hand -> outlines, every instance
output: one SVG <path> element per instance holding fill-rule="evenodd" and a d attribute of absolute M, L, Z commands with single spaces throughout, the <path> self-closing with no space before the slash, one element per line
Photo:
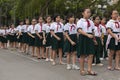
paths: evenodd
<path fill-rule="evenodd" d="M 71 43 L 73 46 L 77 44 L 76 43 L 72 41 Z"/>
<path fill-rule="evenodd" d="M 89 38 L 93 38 L 93 35 L 89 34 L 87 34 L 88 39 Z"/>
<path fill-rule="evenodd" d="M 43 42 L 46 42 L 46 39 L 44 39 Z"/>
<path fill-rule="evenodd" d="M 61 40 L 59 37 L 56 39 L 60 41 Z"/>
<path fill-rule="evenodd" d="M 98 45 L 97 41 L 95 40 L 94 39 L 94 44 L 97 45 Z"/>

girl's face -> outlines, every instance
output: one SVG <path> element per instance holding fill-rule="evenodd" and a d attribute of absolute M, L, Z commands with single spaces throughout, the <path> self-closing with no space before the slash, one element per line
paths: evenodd
<path fill-rule="evenodd" d="M 43 22 L 43 18 L 41 16 L 39 19 L 39 23 L 42 23 Z"/>
<path fill-rule="evenodd" d="M 14 28 L 14 25 L 12 23 L 11 28 Z"/>
<path fill-rule="evenodd" d="M 29 24 L 29 20 L 26 20 L 25 23 L 28 24 Z"/>
<path fill-rule="evenodd" d="M 46 18 L 47 23 L 50 23 L 51 21 L 51 17 L 47 17 L 47 20 Z"/>
<path fill-rule="evenodd" d="M 57 16 L 56 18 L 56 22 L 60 22 L 61 20 L 60 16 Z"/>
<path fill-rule="evenodd" d="M 32 25 L 35 25 L 36 23 L 36 19 L 33 19 L 32 21 Z"/>
<path fill-rule="evenodd" d="M 97 24 L 101 23 L 100 22 L 100 17 L 96 17 L 94 22 Z"/>
<path fill-rule="evenodd" d="M 69 18 L 69 22 L 74 23 L 75 18 L 73 17 L 75 16 Z"/>
<path fill-rule="evenodd" d="M 90 19 L 91 14 L 91 10 L 89 9 L 84 9 L 86 10 L 82 13 L 83 17 L 88 19 L 89 17 Z"/>
<path fill-rule="evenodd" d="M 101 21 L 102 24 L 105 24 L 106 22 L 106 18 L 103 18 Z"/>
<path fill-rule="evenodd" d="M 20 25 L 23 25 L 23 22 L 20 22 Z"/>
<path fill-rule="evenodd" d="M 115 19 L 117 19 L 119 15 L 118 11 L 114 10 L 112 13 L 111 17 Z"/>

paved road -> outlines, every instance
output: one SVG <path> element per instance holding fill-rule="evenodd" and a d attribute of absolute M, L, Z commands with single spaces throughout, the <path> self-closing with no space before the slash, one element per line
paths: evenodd
<path fill-rule="evenodd" d="M 99 73 L 97 77 L 87 76 L 80 76 L 79 71 L 71 70 L 70 71 L 66 70 L 66 66 L 64 65 L 60 65 L 52 66 L 50 62 L 46 62 L 43 60 L 38 60 L 24 54 L 19 53 L 15 51 L 5 50 L 0 49 L 0 80 L 120 80 L 120 72 L 118 71 L 109 71 L 106 69 L 107 65 L 104 65 L 104 67 L 94 67 L 94 71 L 95 70 Z M 107 64 L 106 60 L 105 62 L 104 60 L 104 64 Z"/>

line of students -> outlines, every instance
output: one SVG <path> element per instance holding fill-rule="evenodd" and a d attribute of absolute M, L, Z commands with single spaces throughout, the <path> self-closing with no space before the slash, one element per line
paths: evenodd
<path fill-rule="evenodd" d="M 24 26 L 23 21 L 20 21 L 20 24 L 16 29 L 13 24 L 11 25 L 9 29 L 6 29 L 6 27 L 0 29 L 0 37 L 1 47 L 6 48 L 7 48 L 7 39 L 9 40 L 10 46 L 10 47 L 15 48 L 19 45 L 19 51 L 23 53 L 29 53 L 30 49 L 32 50 L 32 57 L 37 57 L 37 59 L 45 59 L 45 61 L 51 61 L 52 65 L 56 65 L 56 56 L 59 56 L 59 64 L 65 64 L 62 59 L 63 55 L 67 55 L 67 68 L 68 70 L 73 69 L 78 70 L 80 69 L 80 74 L 84 76 L 85 75 L 90 75 L 94 76 L 98 74 L 92 70 L 92 65 L 104 66 L 101 62 L 102 57 L 106 58 L 108 57 L 109 58 L 108 62 L 109 62 L 108 70 L 113 70 L 112 65 L 112 60 L 115 53 L 115 66 L 114 70 L 120 70 L 119 63 L 120 59 L 120 18 L 118 14 L 117 10 L 113 10 L 111 14 L 112 19 L 109 20 L 106 26 L 106 19 L 105 17 L 101 19 L 100 20 L 100 16 L 95 16 L 91 19 L 90 20 L 91 15 L 91 11 L 89 8 L 85 8 L 82 12 L 83 17 L 76 22 L 75 23 L 75 18 L 73 14 L 68 14 L 67 19 L 65 20 L 68 22 L 64 25 L 61 21 L 60 15 L 58 14 L 54 16 L 54 22 L 52 22 L 52 20 L 51 16 L 46 16 L 45 20 L 45 24 L 42 17 L 40 16 L 37 24 L 37 20 L 33 18 L 30 25 L 29 19 L 25 19 L 25 24 Z M 76 57 L 80 58 L 80 68 L 76 65 Z M 85 60 L 87 58 L 88 67 L 87 72 L 84 68 L 84 66 Z M 108 54 L 107 50 L 108 48 L 109 52 Z M 72 56 L 72 60 L 71 62 L 71 58 Z M 64 52 L 65 54 L 62 53 Z M 37 55 L 34 54 L 36 53 Z"/>

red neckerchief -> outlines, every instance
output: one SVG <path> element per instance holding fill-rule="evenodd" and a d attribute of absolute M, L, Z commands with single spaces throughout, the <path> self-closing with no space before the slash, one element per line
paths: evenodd
<path fill-rule="evenodd" d="M 100 31 L 99 24 L 95 24 L 95 26 L 96 26 L 99 33 L 100 33 Z"/>
<path fill-rule="evenodd" d="M 26 25 L 26 31 L 28 29 L 28 25 Z"/>
<path fill-rule="evenodd" d="M 119 28 L 120 26 L 118 22 L 115 22 L 116 29 L 117 28 Z"/>
<path fill-rule="evenodd" d="M 57 32 L 59 28 L 59 25 L 61 29 L 61 25 L 58 21 L 57 26 Z"/>
<path fill-rule="evenodd" d="M 35 26 L 34 24 L 33 27 L 33 31 L 35 27 Z"/>
<path fill-rule="evenodd" d="M 42 33 L 42 23 L 40 23 L 40 28 L 41 26 L 40 30 Z"/>
<path fill-rule="evenodd" d="M 74 27 L 75 30 L 75 25 L 72 25 L 70 29 L 71 32 Z"/>
<path fill-rule="evenodd" d="M 87 19 L 86 18 L 87 24 L 87 29 L 91 26 L 90 23 L 91 22 Z"/>

